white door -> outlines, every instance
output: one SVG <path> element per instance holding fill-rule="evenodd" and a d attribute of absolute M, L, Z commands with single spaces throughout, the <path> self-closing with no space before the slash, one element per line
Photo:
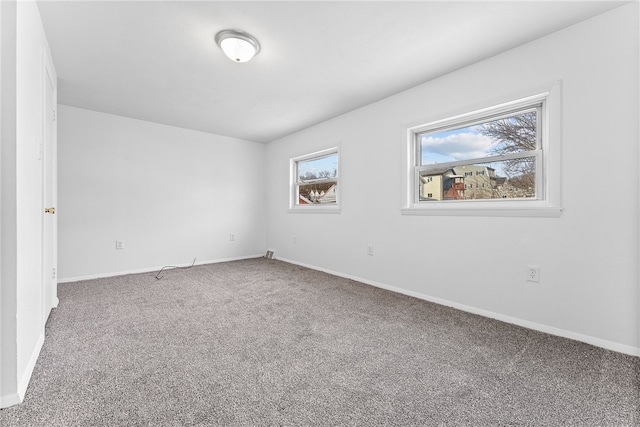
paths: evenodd
<path fill-rule="evenodd" d="M 43 304 L 45 323 L 52 308 L 57 306 L 57 280 L 56 276 L 57 250 L 57 215 L 55 211 L 56 199 L 56 165 L 57 161 L 56 150 L 56 127 L 55 76 L 49 66 L 45 66 L 43 131 L 43 202 L 45 210 L 43 221 Z"/>

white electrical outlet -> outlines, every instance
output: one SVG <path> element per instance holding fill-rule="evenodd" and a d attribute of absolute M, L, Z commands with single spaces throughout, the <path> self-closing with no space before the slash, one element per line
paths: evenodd
<path fill-rule="evenodd" d="M 367 253 L 369 256 L 373 256 L 374 252 L 374 248 L 373 245 L 368 245 L 367 248 Z"/>
<path fill-rule="evenodd" d="M 525 276 L 526 281 L 530 282 L 539 283 L 540 281 L 540 266 L 528 265 L 526 268 L 526 278 Z"/>
<path fill-rule="evenodd" d="M 124 241 L 122 241 L 116 240 L 116 249 L 119 250 L 123 249 L 125 248 L 124 243 Z"/>
<path fill-rule="evenodd" d="M 235 241 L 235 236 L 234 234 L 230 234 L 230 241 Z"/>
<path fill-rule="evenodd" d="M 292 239 L 292 241 L 294 244 L 297 243 L 297 237 L 294 235 Z"/>

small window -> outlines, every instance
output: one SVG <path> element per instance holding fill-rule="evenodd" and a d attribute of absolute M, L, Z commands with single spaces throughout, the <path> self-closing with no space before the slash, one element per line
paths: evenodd
<path fill-rule="evenodd" d="M 521 215 L 526 209 L 538 210 L 541 216 L 559 216 L 559 158 L 558 123 L 550 124 L 553 118 L 559 122 L 556 89 L 555 85 L 552 91 L 407 129 L 407 154 L 409 158 L 407 173 L 407 203 L 403 213 L 444 211 L 453 212 L 479 212 L 490 209 L 494 214 L 512 215 L 515 208 Z M 552 92 L 554 101 L 553 115 L 548 110 Z M 552 134 L 556 138 L 553 146 L 550 140 Z M 547 208 L 546 213 L 538 208 Z"/>
<path fill-rule="evenodd" d="M 291 194 L 290 209 L 298 211 L 337 210 L 339 205 L 339 158 L 338 147 L 325 150 L 291 159 Z"/>

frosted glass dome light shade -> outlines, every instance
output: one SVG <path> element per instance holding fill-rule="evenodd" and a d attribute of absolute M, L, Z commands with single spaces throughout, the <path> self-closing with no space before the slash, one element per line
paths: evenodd
<path fill-rule="evenodd" d="M 260 46 L 257 40 L 249 34 L 245 32 L 237 30 L 223 30 L 215 36 L 216 43 L 218 44 L 225 55 L 235 62 L 246 62 L 253 58 L 260 50 Z"/>

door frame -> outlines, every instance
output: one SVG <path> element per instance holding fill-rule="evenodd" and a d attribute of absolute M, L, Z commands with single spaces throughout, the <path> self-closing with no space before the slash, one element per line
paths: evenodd
<path fill-rule="evenodd" d="M 43 329 L 52 308 L 58 307 L 57 288 L 57 248 L 58 244 L 57 231 L 57 213 L 52 215 L 50 228 L 47 223 L 45 208 L 52 207 L 57 207 L 57 78 L 51 57 L 46 47 L 43 51 L 43 66 L 42 71 L 43 91 L 41 159 L 42 163 L 42 208 L 41 212 L 42 218 L 41 238 L 42 244 L 42 299 Z M 46 233 L 50 233 L 51 245 L 50 253 L 46 243 Z M 47 105 L 47 97 L 51 94 L 51 111 Z M 51 133 L 47 132 L 47 121 L 51 119 Z M 51 266 L 52 271 L 45 271 L 45 266 Z M 48 263 L 46 257 L 50 258 Z"/>

